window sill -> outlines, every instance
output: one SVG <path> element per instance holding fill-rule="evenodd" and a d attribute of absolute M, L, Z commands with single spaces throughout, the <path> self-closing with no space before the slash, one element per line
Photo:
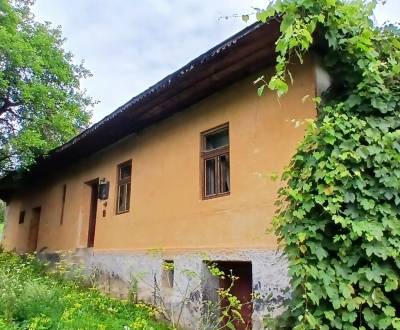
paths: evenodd
<path fill-rule="evenodd" d="M 126 210 L 128 211 L 118 212 L 116 212 L 116 215 L 120 215 L 125 214 L 130 212 L 130 210 Z"/>
<path fill-rule="evenodd" d="M 230 195 L 230 192 L 225 192 L 227 193 L 222 193 L 214 195 L 204 196 L 202 196 L 202 200 L 216 199 L 216 198 L 228 196 Z"/>

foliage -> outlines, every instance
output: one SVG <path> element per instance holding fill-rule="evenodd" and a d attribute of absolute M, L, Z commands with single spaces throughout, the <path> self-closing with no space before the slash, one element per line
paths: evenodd
<path fill-rule="evenodd" d="M 181 323 L 182 316 L 185 308 L 202 312 L 198 321 L 197 330 L 210 330 L 235 329 L 237 325 L 241 326 L 244 322 L 241 313 L 242 307 L 253 303 L 250 301 L 242 303 L 236 296 L 232 294 L 232 290 L 235 283 L 239 278 L 231 273 L 226 273 L 219 269 L 217 264 L 208 260 L 206 256 L 202 255 L 206 260 L 205 265 L 211 278 L 219 284 L 220 280 L 228 281 L 227 287 L 215 289 L 215 297 L 207 297 L 203 296 L 201 300 L 199 298 L 199 292 L 202 284 L 199 274 L 189 269 L 176 269 L 174 262 L 164 261 L 162 265 L 163 272 L 160 284 L 156 273 L 149 274 L 145 272 L 137 273 L 132 276 L 131 285 L 130 296 L 133 302 L 137 302 L 137 293 L 139 286 L 148 288 L 152 291 L 153 305 L 157 306 L 157 310 L 160 315 L 171 324 L 173 329 L 177 329 Z M 176 274 L 178 270 L 179 281 L 177 281 L 175 276 L 167 276 L 172 271 Z M 171 288 L 175 290 L 171 296 Z"/>
<path fill-rule="evenodd" d="M 241 312 L 243 308 L 246 308 L 254 302 L 252 301 L 241 302 L 238 297 L 231 293 L 236 282 L 240 277 L 235 276 L 232 271 L 225 273 L 219 269 L 218 265 L 212 262 L 208 262 L 207 267 L 211 275 L 215 277 L 219 282 L 220 280 L 229 281 L 227 287 L 217 289 L 217 297 L 214 301 L 210 299 L 204 299 L 202 309 L 203 311 L 200 324 L 202 329 L 206 330 L 211 329 L 219 330 L 220 329 L 236 329 L 236 326 L 243 327 L 245 321 L 242 316 Z"/>
<path fill-rule="evenodd" d="M 62 279 L 60 275 L 51 274 L 45 265 L 37 261 L 36 256 L 28 255 L 22 258 L 12 253 L 0 252 L 0 330 L 21 329 L 28 330 L 61 329 L 72 330 L 79 329 L 88 330 L 97 329 L 101 330 L 112 329 L 128 330 L 132 329 L 144 329 L 148 330 L 167 329 L 164 325 L 155 321 L 153 309 L 143 304 L 137 305 L 105 296 L 93 288 L 83 288 L 75 282 Z"/>
<path fill-rule="evenodd" d="M 400 108 L 400 41 L 398 31 L 394 26 L 375 27 L 371 19 L 375 1 L 307 0 L 279 0 L 270 4 L 268 8 L 257 13 L 257 18 L 263 22 L 272 18 L 280 20 L 281 35 L 276 44 L 277 59 L 276 73 L 269 82 L 259 81 L 261 92 L 266 86 L 282 95 L 288 91 L 288 82 L 291 78 L 288 68 L 294 57 L 301 61 L 313 45 L 318 49 L 321 62 L 332 78 L 332 85 L 317 103 L 318 116 L 315 122 L 310 124 L 305 136 L 283 177 L 288 184 L 280 190 L 279 209 L 274 222 L 274 228 L 289 259 L 293 291 L 293 297 L 286 316 L 277 322 L 276 328 L 301 329 L 400 329 L 400 300 L 399 291 L 400 269 Z"/>
<path fill-rule="evenodd" d="M 48 23 L 37 23 L 29 9 L 34 1 L 28 0 L 0 0 L 0 175 L 6 171 L 31 164 L 35 158 L 69 140 L 88 125 L 91 113 L 86 108 L 93 103 L 80 89 L 79 80 L 91 74 L 83 66 L 73 64 L 72 55 L 63 49 L 63 40 L 60 27 L 54 28 Z"/>

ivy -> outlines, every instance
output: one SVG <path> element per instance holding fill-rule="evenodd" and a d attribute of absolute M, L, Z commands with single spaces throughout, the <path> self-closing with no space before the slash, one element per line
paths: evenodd
<path fill-rule="evenodd" d="M 308 127 L 304 138 L 283 177 L 288 184 L 279 191 L 278 210 L 273 224 L 281 246 L 288 255 L 293 294 L 286 313 L 269 327 L 293 329 L 400 329 L 400 88 L 400 39 L 397 28 L 390 26 L 376 27 L 371 19 L 376 3 L 372 1 L 308 0 L 277 0 L 257 13 L 257 19 L 264 22 L 272 18 L 279 18 L 281 35 L 276 43 L 276 72 L 270 80 L 258 79 L 258 93 L 262 94 L 267 87 L 282 95 L 286 93 L 292 79 L 288 68 L 291 63 L 302 60 L 318 39 L 318 49 L 321 62 L 332 78 L 332 85 L 317 102 L 318 117 Z"/>

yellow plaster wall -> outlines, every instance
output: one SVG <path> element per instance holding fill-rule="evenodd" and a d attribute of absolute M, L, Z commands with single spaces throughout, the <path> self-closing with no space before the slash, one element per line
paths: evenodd
<path fill-rule="evenodd" d="M 276 248 L 275 236 L 265 234 L 265 230 L 270 226 L 279 183 L 271 180 L 268 176 L 275 172 L 280 173 L 288 163 L 304 133 L 304 125 L 297 128 L 293 120 L 301 120 L 314 117 L 315 109 L 311 100 L 315 92 L 314 66 L 309 63 L 292 69 L 296 82 L 285 97 L 278 99 L 275 93 L 269 91 L 262 97 L 258 97 L 252 82 L 257 75 L 239 82 L 174 116 L 125 139 L 84 160 L 67 170 L 62 170 L 44 183 L 30 188 L 12 199 L 9 205 L 3 245 L 8 249 L 25 250 L 32 207 L 42 206 L 38 249 L 61 250 L 86 247 L 90 199 L 90 189 L 86 182 L 96 178 L 105 178 L 110 181 L 110 192 L 107 204 L 99 200 L 95 241 L 95 250 L 195 249 L 220 248 Z M 200 179 L 200 133 L 229 121 L 230 139 L 231 195 L 202 201 Z M 119 215 L 115 214 L 117 165 L 132 158 L 132 187 L 130 212 Z M 67 190 L 64 223 L 60 226 L 62 188 L 67 183 Z M 27 210 L 25 224 L 18 225 L 19 210 Z M 302 102 L 304 95 L 310 95 L 307 101 Z"/>

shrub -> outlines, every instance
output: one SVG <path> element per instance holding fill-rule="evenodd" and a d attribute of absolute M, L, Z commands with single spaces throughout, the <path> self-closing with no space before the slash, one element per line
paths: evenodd
<path fill-rule="evenodd" d="M 133 329 L 154 330 L 169 329 L 166 325 L 155 320 L 151 308 L 143 304 L 135 305 L 125 301 L 115 299 L 104 295 L 94 288 L 86 288 L 82 287 L 72 280 L 66 280 L 59 276 L 46 272 L 47 266 L 37 260 L 35 256 L 20 257 L 12 253 L 0 252 L 0 329 L 31 330 L 58 329 L 69 330 L 82 329 L 86 330 L 99 329 L 111 329 L 129 330 Z"/>

